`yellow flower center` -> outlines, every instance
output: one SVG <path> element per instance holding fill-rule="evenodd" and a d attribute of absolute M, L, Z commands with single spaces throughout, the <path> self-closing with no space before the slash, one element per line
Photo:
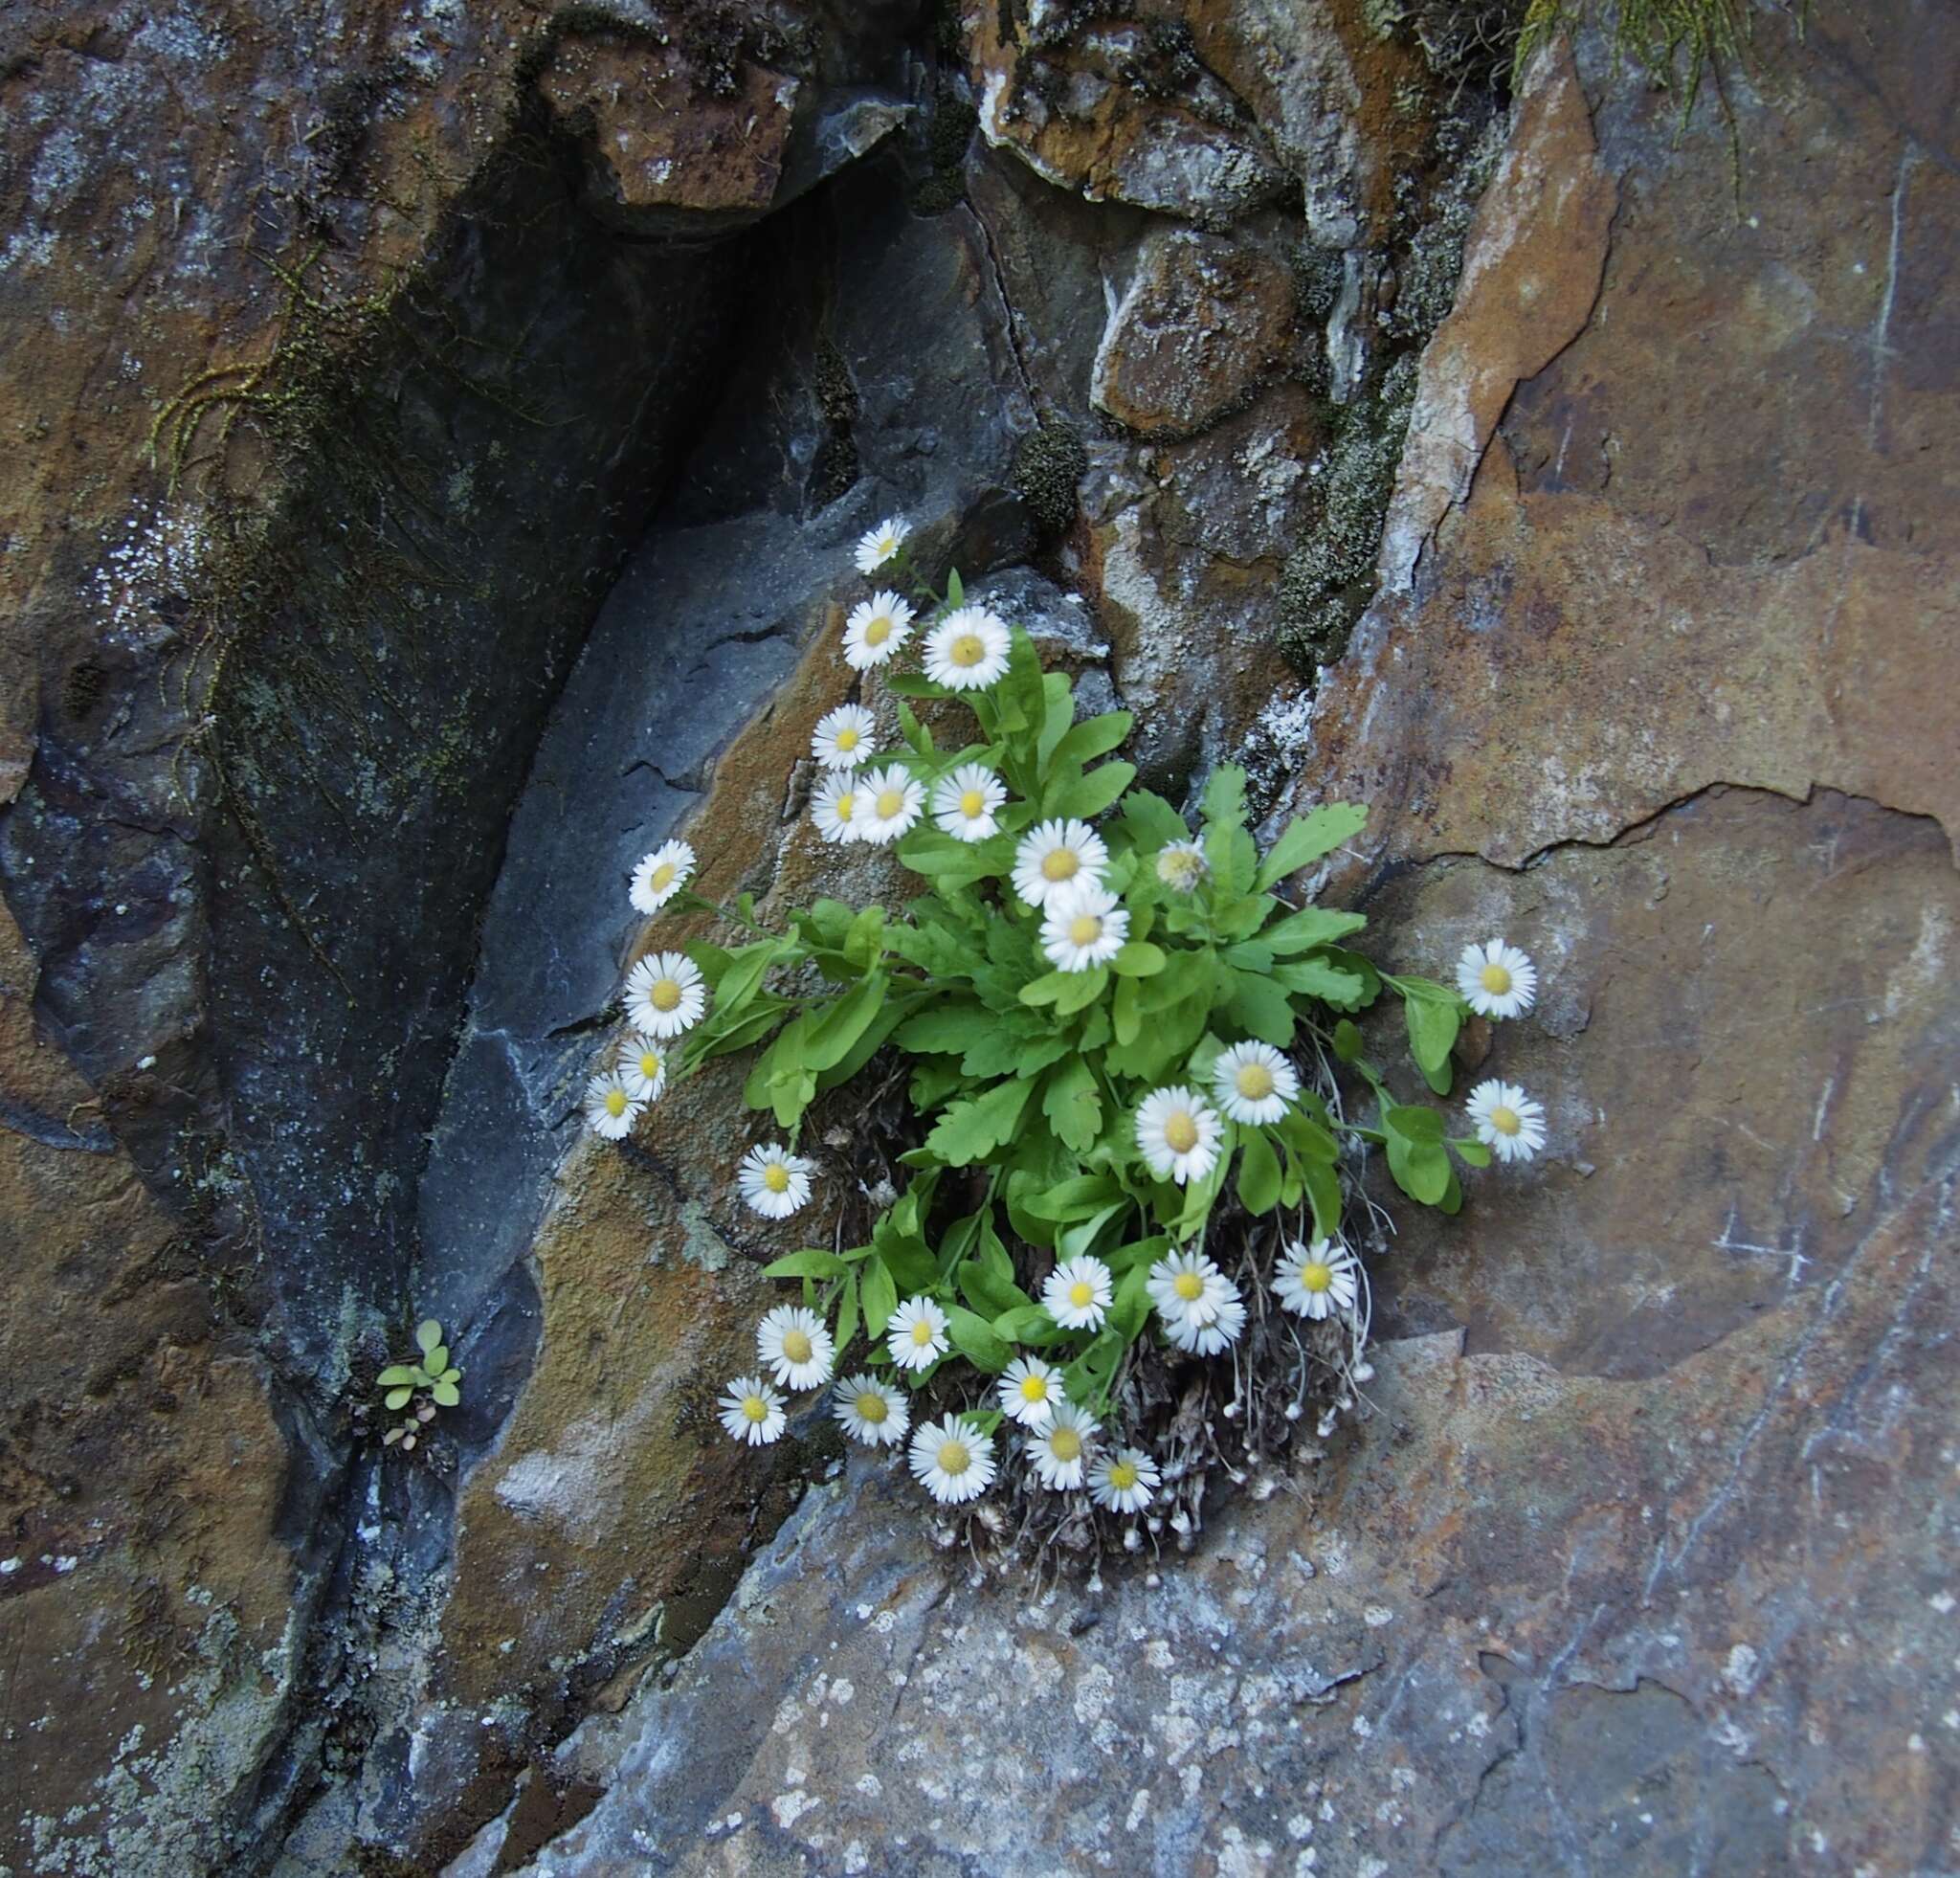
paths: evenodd
<path fill-rule="evenodd" d="M 861 1420 L 872 1424 L 880 1424 L 888 1419 L 889 1407 L 883 1397 L 874 1392 L 866 1392 L 858 1396 L 856 1402 L 857 1412 Z"/>
<path fill-rule="evenodd" d="M 980 790 L 969 789 L 961 794 L 958 805 L 960 814 L 969 819 L 980 817 L 985 807 L 985 797 Z"/>
<path fill-rule="evenodd" d="M 629 1106 L 629 1100 L 623 1089 L 613 1088 L 607 1092 L 604 1105 L 607 1112 L 611 1117 L 617 1119 L 625 1114 Z"/>
<path fill-rule="evenodd" d="M 866 624 L 863 636 L 865 643 L 873 647 L 882 645 L 889 637 L 893 629 L 893 622 L 889 615 L 881 614 L 873 616 Z"/>
<path fill-rule="evenodd" d="M 965 670 L 979 664 L 986 656 L 986 646 L 981 637 L 973 633 L 966 633 L 955 637 L 948 649 L 948 657 L 953 664 Z"/>
<path fill-rule="evenodd" d="M 1080 863 L 1080 857 L 1072 848 L 1058 847 L 1046 856 L 1041 862 L 1040 871 L 1045 880 L 1051 883 L 1061 883 L 1073 878 L 1079 871 Z"/>
<path fill-rule="evenodd" d="M 1064 1425 L 1057 1428 L 1050 1438 L 1050 1451 L 1056 1459 L 1067 1463 L 1079 1459 L 1083 1448 L 1080 1435 L 1073 1429 Z"/>
<path fill-rule="evenodd" d="M 1072 920 L 1068 929 L 1068 937 L 1073 945 L 1080 948 L 1087 947 L 1095 943 L 1102 935 L 1102 922 L 1098 916 L 1081 914 Z"/>
<path fill-rule="evenodd" d="M 656 1009 L 663 1013 L 673 1012 L 679 1005 L 682 995 L 682 989 L 677 980 L 671 977 L 662 977 L 655 982 L 649 994 L 649 1000 Z"/>
<path fill-rule="evenodd" d="M 792 1364 L 800 1365 L 808 1363 L 812 1359 L 813 1350 L 811 1338 L 804 1330 L 792 1329 L 784 1334 L 781 1346 L 783 1355 Z"/>
<path fill-rule="evenodd" d="M 789 1170 L 781 1162 L 771 1162 L 764 1169 L 762 1177 L 764 1186 L 771 1193 L 780 1195 L 788 1192 L 791 1183 Z M 797 1357 L 793 1360 L 802 1361 L 805 1357 Z"/>
<path fill-rule="evenodd" d="M 1262 1062 L 1247 1062 L 1238 1066 L 1235 1079 L 1236 1090 L 1241 1097 L 1249 1101 L 1262 1101 L 1273 1095 L 1277 1083 L 1270 1068 Z"/>
<path fill-rule="evenodd" d="M 1089 1282 L 1078 1280 L 1070 1288 L 1068 1295 L 1071 1304 L 1078 1308 L 1085 1308 L 1092 1304 L 1094 1297 L 1094 1287 Z"/>
<path fill-rule="evenodd" d="M 1521 1118 L 1513 1108 L 1504 1105 L 1497 1105 L 1490 1110 L 1488 1118 L 1490 1126 L 1498 1132 L 1506 1136 L 1514 1136 L 1520 1132 L 1522 1126 Z"/>
<path fill-rule="evenodd" d="M 1118 1461 L 1109 1467 L 1107 1476 L 1110 1487 L 1119 1490 L 1128 1490 L 1136 1486 L 1139 1478 L 1136 1466 L 1127 1461 Z"/>
<path fill-rule="evenodd" d="M 1502 995 L 1509 992 L 1512 986 L 1512 974 L 1503 965 L 1493 962 L 1484 964 L 1480 973 L 1480 982 L 1485 991 L 1495 995 Z"/>
<path fill-rule="evenodd" d="M 949 1476 L 958 1477 L 968 1470 L 971 1463 L 970 1451 L 965 1442 L 954 1440 L 946 1442 L 940 1447 L 937 1458 L 937 1464 L 941 1471 Z"/>
<path fill-rule="evenodd" d="M 877 544 L 877 549 L 881 559 L 888 559 L 899 550 L 899 539 L 895 534 L 886 533 L 879 537 Z"/>
<path fill-rule="evenodd" d="M 646 1051 L 641 1054 L 638 1060 L 638 1071 L 644 1079 L 650 1082 L 657 1080 L 661 1072 L 662 1064 L 659 1055 L 652 1051 Z"/>
<path fill-rule="evenodd" d="M 1021 1396 L 1026 1401 L 1035 1402 L 1045 1400 L 1047 1397 L 1047 1383 L 1044 1377 L 1031 1375 L 1023 1378 L 1020 1387 Z"/>
<path fill-rule="evenodd" d="M 767 1420 L 768 1413 L 768 1406 L 762 1397 L 750 1393 L 743 1398 L 742 1407 L 743 1414 L 747 1420 L 758 1423 Z"/>
<path fill-rule="evenodd" d="M 655 892 L 664 891 L 675 880 L 677 871 L 674 862 L 663 862 L 656 868 L 650 878 L 650 885 Z"/>
<path fill-rule="evenodd" d="M 896 817 L 902 810 L 904 803 L 903 792 L 898 789 L 885 789 L 880 793 L 876 799 L 876 814 L 881 818 L 888 819 Z"/>
<path fill-rule="evenodd" d="M 922 1318 L 912 1324 L 910 1335 L 914 1345 L 923 1348 L 930 1345 L 934 1340 L 935 1332 L 929 1320 Z"/>
<path fill-rule="evenodd" d="M 1202 1295 L 1204 1288 L 1202 1277 L 1194 1271 L 1186 1270 L 1178 1272 L 1173 1281 L 1173 1288 L 1177 1296 L 1188 1302 L 1195 1301 Z"/>
<path fill-rule="evenodd" d="M 854 728 L 844 728 L 837 732 L 835 740 L 835 748 L 839 752 L 848 753 L 857 748 L 860 740 L 859 732 Z"/>
<path fill-rule="evenodd" d="M 1169 1147 L 1175 1152 L 1181 1154 L 1190 1152 L 1197 1144 L 1199 1131 L 1193 1117 L 1187 1111 L 1175 1110 L 1163 1123 L 1164 1137 Z"/>
<path fill-rule="evenodd" d="M 1302 1265 L 1300 1276 L 1301 1286 L 1305 1290 L 1316 1293 L 1325 1292 L 1330 1287 L 1333 1277 L 1332 1269 L 1328 1264 L 1318 1263 L 1307 1263 Z"/>
<path fill-rule="evenodd" d="M 849 823 L 854 816 L 856 798 L 855 792 L 847 792 L 836 797 L 835 812 L 837 820 L 841 823 Z"/>

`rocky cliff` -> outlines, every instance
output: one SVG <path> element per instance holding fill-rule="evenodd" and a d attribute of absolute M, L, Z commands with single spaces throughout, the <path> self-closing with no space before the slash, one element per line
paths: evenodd
<path fill-rule="evenodd" d="M 1686 96 L 1592 27 L 1552 41 L 1511 95 L 1513 8 L 1309 0 L 1154 0 L 1132 7 L 772 3 L 657 7 L 20 8 L 0 30 L 10 454 L 0 661 L 0 1229 L 6 1259 L 4 1850 L 19 1873 L 839 1871 L 1929 1872 L 1960 1864 L 1960 1729 L 1951 1645 L 1955 1136 L 1960 357 L 1948 287 L 1960 212 L 1950 16 L 1935 0 L 1755 11 L 1747 48 Z M 1169 794 L 1236 757 L 1270 813 L 1346 795 L 1376 810 L 1332 889 L 1370 913 L 1399 967 L 1433 973 L 1486 930 L 1528 944 L 1549 987 L 1505 1067 L 1556 1095 L 1548 1162 L 1487 1181 L 1441 1230 L 1410 1218 L 1377 1267 L 1379 1370 L 1360 1429 L 1230 1497 L 1187 1554 L 1040 1585 L 938 1552 L 903 1490 L 806 1438 L 763 1467 L 722 1441 L 707 1405 L 747 1339 L 774 1246 L 728 1203 L 739 1077 L 705 1075 L 668 1099 L 660 1140 L 595 1153 L 574 1107 L 636 931 L 620 884 L 635 857 L 682 828 L 715 893 L 880 895 L 877 856 L 813 846 L 798 759 L 848 676 L 832 657 L 851 541 L 894 510 L 1140 726 L 1138 761 Z M 451 1328 L 467 1387 L 419 1461 L 382 1455 L 355 1410 L 422 1313 Z"/>

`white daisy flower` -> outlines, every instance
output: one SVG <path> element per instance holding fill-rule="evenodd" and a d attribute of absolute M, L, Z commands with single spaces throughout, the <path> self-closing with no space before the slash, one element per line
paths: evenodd
<path fill-rule="evenodd" d="M 726 1431 L 733 1437 L 753 1446 L 774 1442 L 783 1433 L 787 1420 L 779 1393 L 758 1375 L 734 1378 L 720 1400 L 720 1418 Z"/>
<path fill-rule="evenodd" d="M 671 1038 L 686 1031 L 700 1020 L 706 1006 L 706 989 L 700 971 L 690 959 L 680 952 L 661 952 L 644 957 L 634 966 L 626 980 L 626 1001 L 630 1022 L 642 1034 L 657 1038 Z"/>
<path fill-rule="evenodd" d="M 1543 1105 L 1528 1097 L 1522 1088 L 1493 1078 L 1473 1088 L 1465 1105 L 1478 1139 L 1490 1148 L 1501 1161 L 1529 1161 L 1544 1148 L 1547 1137 Z"/>
<path fill-rule="evenodd" d="M 667 1073 L 667 1052 L 662 1044 L 651 1038 L 636 1034 L 628 1036 L 621 1043 L 618 1058 L 618 1072 L 633 1098 L 643 1105 L 657 1099 L 664 1089 Z"/>
<path fill-rule="evenodd" d="M 1277 1048 L 1261 1041 L 1246 1040 L 1231 1047 L 1218 1057 L 1214 1071 L 1214 1092 L 1225 1115 L 1234 1122 L 1269 1126 L 1281 1120 L 1301 1090 L 1296 1069 Z"/>
<path fill-rule="evenodd" d="M 1216 1112 L 1200 1097 L 1180 1084 L 1154 1090 L 1139 1107 L 1136 1121 L 1137 1144 L 1151 1171 L 1160 1178 L 1169 1177 L 1181 1186 L 1194 1179 L 1203 1179 L 1216 1164 L 1224 1126 Z"/>
<path fill-rule="evenodd" d="M 657 849 L 643 857 L 634 870 L 630 889 L 631 904 L 639 912 L 650 915 L 657 911 L 685 885 L 696 866 L 696 856 L 690 844 L 679 840 L 669 840 Z"/>
<path fill-rule="evenodd" d="M 1064 1381 L 1060 1373 L 1036 1355 L 1014 1359 L 1000 1377 L 997 1388 L 1001 1407 L 1006 1417 L 1028 1427 L 1040 1427 L 1049 1420 L 1057 1405 L 1066 1401 Z"/>
<path fill-rule="evenodd" d="M 1007 792 L 997 776 L 983 764 L 965 764 L 940 779 L 932 794 L 932 810 L 938 826 L 946 833 L 969 843 L 988 839 L 998 831 L 997 811 L 1006 803 Z"/>
<path fill-rule="evenodd" d="M 812 1162 L 773 1144 L 752 1147 L 738 1168 L 738 1185 L 742 1197 L 752 1211 L 770 1219 L 786 1219 L 810 1200 Z"/>
<path fill-rule="evenodd" d="M 1136 1448 L 1125 1448 L 1099 1455 L 1089 1472 L 1089 1487 L 1094 1503 L 1109 1510 L 1125 1513 L 1138 1512 L 1149 1504 L 1162 1476 L 1150 1456 Z"/>
<path fill-rule="evenodd" d="M 1109 963 L 1128 938 L 1129 913 L 1098 880 L 1080 878 L 1047 898 L 1041 930 L 1042 949 L 1050 962 L 1062 973 L 1080 973 Z"/>
<path fill-rule="evenodd" d="M 1063 1400 L 1055 1407 L 1050 1421 L 1029 1442 L 1028 1454 L 1034 1469 L 1046 1486 L 1062 1491 L 1082 1487 L 1101 1423 L 1085 1410 Z"/>
<path fill-rule="evenodd" d="M 1246 1308 L 1235 1287 L 1219 1304 L 1215 1315 L 1208 1322 L 1199 1322 L 1188 1317 L 1164 1323 L 1167 1336 L 1178 1349 L 1200 1355 L 1215 1355 L 1237 1341 L 1246 1327 Z"/>
<path fill-rule="evenodd" d="M 862 1372 L 837 1382 L 833 1391 L 833 1411 L 851 1438 L 869 1447 L 895 1445 L 904 1439 L 910 1424 L 910 1407 L 902 1392 Z"/>
<path fill-rule="evenodd" d="M 1113 1302 L 1113 1278 L 1108 1266 L 1096 1257 L 1080 1256 L 1058 1264 L 1043 1284 L 1042 1304 L 1058 1327 L 1068 1330 L 1097 1330 Z"/>
<path fill-rule="evenodd" d="M 866 774 L 863 779 L 865 814 L 861 838 L 877 845 L 886 844 L 909 831 L 921 817 L 925 794 L 922 783 L 895 765 Z"/>
<path fill-rule="evenodd" d="M 1209 862 L 1201 846 L 1196 841 L 1188 839 L 1168 844 L 1156 857 L 1155 869 L 1160 882 L 1177 891 L 1189 893 L 1195 890 L 1210 874 Z"/>
<path fill-rule="evenodd" d="M 893 559 L 899 552 L 911 531 L 910 524 L 900 517 L 888 517 L 862 536 L 858 544 L 855 554 L 856 567 L 860 573 L 869 575 Z"/>
<path fill-rule="evenodd" d="M 864 839 L 863 830 L 869 818 L 870 799 L 862 779 L 853 773 L 847 772 L 825 777 L 812 794 L 812 814 L 814 824 L 826 842 L 839 843 Z"/>
<path fill-rule="evenodd" d="M 1170 1253 L 1152 1266 L 1145 1286 L 1170 1340 L 1185 1350 L 1198 1349 L 1198 1334 L 1218 1326 L 1236 1310 L 1238 1324 L 1202 1354 L 1233 1342 L 1243 1324 L 1243 1307 L 1231 1281 L 1202 1252 Z"/>
<path fill-rule="evenodd" d="M 628 1135 L 646 1106 L 646 1100 L 635 1095 L 621 1073 L 612 1071 L 595 1074 L 588 1084 L 582 1100 L 587 1124 L 603 1138 L 616 1140 Z"/>
<path fill-rule="evenodd" d="M 1009 627 L 987 608 L 966 606 L 950 614 L 928 633 L 924 643 L 922 664 L 925 677 L 953 690 L 982 689 L 996 682 L 1008 670 L 1012 641 Z"/>
<path fill-rule="evenodd" d="M 1317 1322 L 1352 1308 L 1356 1300 L 1358 1263 L 1351 1252 L 1339 1241 L 1321 1238 L 1306 1245 L 1296 1241 L 1288 1246 L 1275 1272 L 1273 1290 L 1285 1309 Z"/>
<path fill-rule="evenodd" d="M 831 1378 L 835 1356 L 835 1343 L 831 1333 L 817 1314 L 802 1307 L 780 1306 L 768 1312 L 757 1328 L 758 1359 L 772 1372 L 778 1384 L 797 1392 L 819 1387 Z"/>
<path fill-rule="evenodd" d="M 1538 972 L 1526 952 L 1496 937 L 1481 945 L 1466 945 L 1457 965 L 1457 987 L 1472 1011 L 1488 1018 L 1510 1018 L 1528 1011 L 1535 1000 Z"/>
<path fill-rule="evenodd" d="M 858 704 L 844 704 L 834 709 L 817 721 L 813 737 L 813 755 L 825 770 L 850 771 L 875 754 L 875 718 L 869 710 Z"/>
<path fill-rule="evenodd" d="M 912 1436 L 909 1453 L 910 1470 L 939 1503 L 957 1504 L 971 1500 L 986 1490 L 994 1478 L 995 1466 L 991 1439 L 960 1417 L 948 1417 L 943 1420 L 924 1424 Z"/>
<path fill-rule="evenodd" d="M 1050 895 L 1085 877 L 1099 880 L 1108 861 L 1108 850 L 1100 837 L 1083 822 L 1076 819 L 1055 819 L 1038 824 L 1017 843 L 1012 882 L 1016 894 L 1031 906 L 1044 909 Z"/>
<path fill-rule="evenodd" d="M 862 671 L 882 665 L 889 661 L 910 637 L 916 610 L 897 592 L 881 590 L 854 608 L 847 617 L 843 645 L 844 660 L 854 669 Z"/>
<path fill-rule="evenodd" d="M 948 1347 L 947 1315 L 935 1301 L 921 1294 L 905 1301 L 895 1311 L 887 1328 L 888 1351 L 894 1362 L 902 1369 L 923 1370 L 930 1366 Z"/>

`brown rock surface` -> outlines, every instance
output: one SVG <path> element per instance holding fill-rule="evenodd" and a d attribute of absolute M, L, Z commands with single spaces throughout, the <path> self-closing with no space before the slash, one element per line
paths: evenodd
<path fill-rule="evenodd" d="M 1293 324 L 1292 284 L 1285 269 L 1258 250 L 1188 230 L 1150 233 L 1139 251 L 1134 273 L 1109 319 L 1091 379 L 1091 400 L 1104 414 L 1143 436 L 1183 436 L 1199 430 L 1237 404 L 1282 357 Z"/>

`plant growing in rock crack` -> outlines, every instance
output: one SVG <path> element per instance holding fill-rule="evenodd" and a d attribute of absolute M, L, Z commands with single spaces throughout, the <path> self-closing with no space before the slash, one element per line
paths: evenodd
<path fill-rule="evenodd" d="M 431 1318 L 420 1323 L 415 1331 L 417 1358 L 385 1368 L 376 1378 L 376 1385 L 383 1393 L 383 1406 L 390 1416 L 402 1416 L 383 1436 L 384 1445 L 399 1445 L 404 1452 L 412 1452 L 428 1424 L 434 1420 L 439 1409 L 458 1406 L 462 1370 L 452 1365 L 439 1322 Z"/>
<path fill-rule="evenodd" d="M 761 1322 L 756 1373 L 733 1380 L 720 1407 L 732 1437 L 764 1445 L 787 1428 L 786 1394 L 824 1388 L 849 1436 L 874 1450 L 901 1447 L 936 1502 L 971 1509 L 969 1542 L 989 1531 L 1088 1550 L 1116 1535 L 1127 1550 L 1195 1531 L 1207 1478 L 1283 1448 L 1309 1405 L 1324 1436 L 1368 1376 L 1369 1279 L 1352 1245 L 1390 1224 L 1359 1184 L 1371 1151 L 1409 1198 L 1454 1214 L 1463 1199 L 1459 1169 L 1530 1158 L 1544 1143 L 1542 1108 L 1508 1083 L 1480 1084 L 1457 1131 L 1435 1107 L 1396 1098 L 1352 1018 L 1392 994 L 1414 1063 L 1437 1095 L 1452 1090 L 1452 1053 L 1467 1015 L 1517 1016 L 1537 991 L 1531 961 L 1498 939 L 1464 949 L 1451 982 L 1384 973 L 1354 945 L 1365 917 L 1288 898 L 1285 884 L 1355 836 L 1366 811 L 1333 802 L 1293 821 L 1261 855 L 1248 828 L 1243 771 L 1220 765 L 1202 791 L 1195 829 L 1117 755 L 1133 724 L 1122 710 L 1078 720 L 1070 679 L 1043 669 L 1032 639 L 965 595 L 956 570 L 941 595 L 919 575 L 896 520 L 864 537 L 857 563 L 910 589 L 879 591 L 848 615 L 842 656 L 890 695 L 902 747 L 879 753 L 877 716 L 848 703 L 817 725 L 812 822 L 825 841 L 884 844 L 924 888 L 898 913 L 821 899 L 767 929 L 747 895 L 723 909 L 689 891 L 694 851 L 675 840 L 644 858 L 631 883 L 636 908 L 714 911 L 731 934 L 647 955 L 629 973 L 620 1061 L 589 1084 L 585 1110 L 598 1134 L 622 1138 L 673 1080 L 733 1052 L 754 1052 L 742 1094 L 787 1137 L 751 1148 L 737 1174 L 743 1200 L 766 1219 L 788 1219 L 810 1201 L 819 1160 L 799 1151 L 806 1126 L 849 1167 L 831 1237 L 766 1267 L 802 1291 Z M 851 1123 L 824 1129 L 823 1104 L 844 1090 Z M 1022 1461 L 993 1496 L 1007 1442 Z"/>

